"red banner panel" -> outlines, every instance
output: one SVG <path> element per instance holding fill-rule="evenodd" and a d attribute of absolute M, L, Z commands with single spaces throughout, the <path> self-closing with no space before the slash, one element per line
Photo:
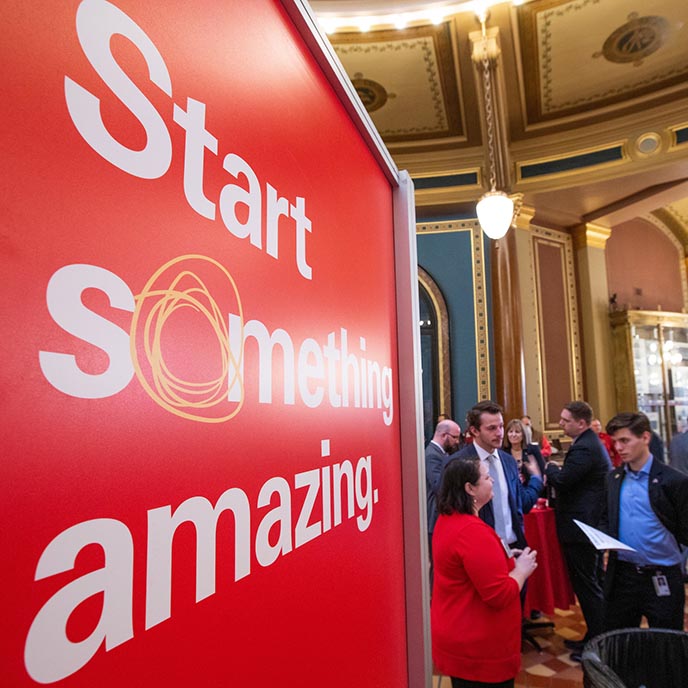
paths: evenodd
<path fill-rule="evenodd" d="M 407 684 L 402 530 L 392 204 L 391 186 L 281 5 L 277 1 L 63 0 L 3 4 L 2 214 L 3 326 L 1 515 L 3 566 L 2 685 L 119 686 L 398 686 Z"/>

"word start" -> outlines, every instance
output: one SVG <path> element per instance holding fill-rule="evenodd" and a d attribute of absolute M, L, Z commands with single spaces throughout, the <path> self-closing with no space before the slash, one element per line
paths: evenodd
<path fill-rule="evenodd" d="M 138 48 L 147 64 L 151 82 L 172 98 L 172 85 L 170 75 L 162 56 L 152 41 L 138 25 L 121 10 L 105 0 L 84 0 L 77 10 L 76 25 L 79 42 L 88 61 L 112 92 L 137 119 L 147 134 L 146 145 L 140 150 L 129 148 L 113 137 L 103 121 L 98 97 L 65 75 L 64 90 L 68 112 L 77 130 L 89 146 L 105 159 L 128 174 L 144 179 L 156 179 L 166 174 L 172 162 L 172 142 L 169 131 L 161 115 L 117 63 L 110 49 L 111 40 L 114 35 L 123 35 Z M 264 244 L 262 233 L 263 220 L 261 183 L 251 166 L 237 154 L 229 153 L 223 159 L 222 168 L 237 180 L 242 176 L 248 188 L 232 183 L 225 184 L 219 195 L 220 216 L 227 230 L 238 238 L 249 239 L 251 245 L 278 260 L 278 224 L 281 217 L 293 219 L 296 243 L 296 265 L 301 276 L 312 280 L 312 269 L 306 258 L 306 235 L 312 232 L 312 224 L 306 214 L 304 197 L 297 196 L 292 203 L 269 184 L 265 183 L 265 216 L 266 238 Z M 172 120 L 185 131 L 183 178 L 184 193 L 189 206 L 198 214 L 212 221 L 216 220 L 217 204 L 205 196 L 204 183 L 206 151 L 217 156 L 219 143 L 216 137 L 205 129 L 206 104 L 188 97 L 185 110 L 173 102 Z M 245 220 L 237 217 L 237 205 L 248 210 Z"/>

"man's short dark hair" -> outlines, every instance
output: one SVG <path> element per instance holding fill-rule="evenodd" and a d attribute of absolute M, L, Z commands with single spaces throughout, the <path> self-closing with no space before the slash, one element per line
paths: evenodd
<path fill-rule="evenodd" d="M 454 513 L 473 514 L 473 498 L 465 490 L 465 483 L 477 484 L 480 478 L 480 459 L 476 456 L 462 458 L 456 458 L 449 461 L 444 472 L 437 500 L 437 507 L 440 514 L 448 515 Z"/>
<path fill-rule="evenodd" d="M 495 415 L 498 414 L 502 414 L 503 410 L 501 406 L 492 400 L 485 400 L 474 405 L 466 415 L 467 428 L 472 426 L 479 430 L 481 423 L 481 414 L 486 413 Z"/>
<path fill-rule="evenodd" d="M 591 424 L 593 417 L 593 409 L 587 402 L 581 400 L 571 401 L 563 407 L 569 411 L 575 421 L 584 420 L 588 426 Z"/>
<path fill-rule="evenodd" d="M 637 437 L 641 437 L 644 432 L 652 433 L 651 425 L 647 416 L 642 413 L 625 412 L 615 416 L 606 424 L 606 431 L 610 436 L 622 429 L 628 429 L 631 433 Z"/>

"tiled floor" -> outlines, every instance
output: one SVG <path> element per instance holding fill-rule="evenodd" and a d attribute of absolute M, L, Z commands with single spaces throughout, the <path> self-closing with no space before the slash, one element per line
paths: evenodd
<path fill-rule="evenodd" d="M 583 684 L 583 675 L 581 665 L 570 660 L 570 652 L 564 645 L 564 639 L 581 639 L 586 629 L 579 606 L 575 605 L 568 610 L 555 610 L 553 617 L 543 617 L 540 621 L 553 621 L 555 625 L 554 629 L 544 629 L 536 631 L 535 636 L 542 649 L 540 653 L 525 642 L 522 648 L 522 668 L 516 679 L 516 688 L 581 688 Z M 451 688 L 451 680 L 446 677 L 433 676 L 433 688 Z M 688 603 L 686 609 L 686 622 L 684 627 L 688 629 Z"/>
<path fill-rule="evenodd" d="M 546 619 L 554 622 L 554 629 L 539 630 L 535 636 L 542 649 L 540 653 L 528 644 L 523 644 L 522 668 L 516 679 L 517 688 L 529 687 L 559 688 L 580 688 L 583 684 L 583 675 L 580 663 L 570 661 L 570 652 L 563 644 L 565 639 L 582 639 L 586 629 L 580 609 L 577 604 L 566 611 L 557 609 L 552 617 Z"/>

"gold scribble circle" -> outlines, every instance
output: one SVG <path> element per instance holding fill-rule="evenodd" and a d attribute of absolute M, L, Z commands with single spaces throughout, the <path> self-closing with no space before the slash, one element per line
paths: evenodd
<path fill-rule="evenodd" d="M 135 372 L 144 389 L 157 404 L 174 414 L 187 419 L 208 423 L 225 422 L 237 415 L 243 405 L 244 393 L 241 375 L 241 360 L 243 353 L 243 312 L 239 293 L 235 281 L 225 267 L 215 260 L 206 256 L 191 254 L 172 259 L 157 270 L 150 278 L 140 294 L 135 297 L 136 304 L 130 332 L 130 350 Z M 188 308 L 203 316 L 220 346 L 220 373 L 216 378 L 200 381 L 187 381 L 172 372 L 166 360 L 162 340 L 166 323 L 175 313 Z M 201 275 L 216 269 L 220 271 L 235 301 L 241 329 L 238 340 L 241 344 L 238 358 L 231 352 L 226 312 L 222 312 Z M 240 391 L 240 401 L 228 402 L 228 390 L 238 383 Z M 188 356 L 193 358 L 194 352 L 189 351 Z"/>

